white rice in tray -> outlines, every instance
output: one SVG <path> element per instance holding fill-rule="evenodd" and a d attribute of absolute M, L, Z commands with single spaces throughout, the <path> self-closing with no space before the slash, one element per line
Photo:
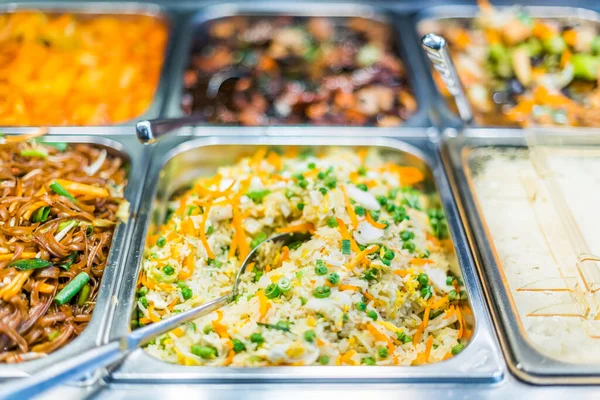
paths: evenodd
<path fill-rule="evenodd" d="M 476 194 L 496 249 L 503 272 L 527 338 L 541 353 L 553 358 L 572 363 L 597 363 L 600 358 L 600 333 L 599 306 L 600 264 L 587 254 L 600 255 L 600 215 L 597 210 L 600 199 L 600 159 L 597 152 L 576 150 L 548 150 L 534 163 L 526 150 L 515 149 L 482 148 L 471 151 L 470 157 Z"/>
<path fill-rule="evenodd" d="M 310 231 L 313 235 L 309 241 L 296 245 L 269 244 L 243 278 L 237 300 L 223 309 L 178 328 L 158 338 L 145 348 L 150 354 L 165 361 L 187 365 L 236 366 L 299 365 L 415 365 L 435 362 L 451 357 L 461 351 L 471 334 L 472 315 L 457 270 L 444 216 L 435 197 L 422 191 L 423 172 L 412 166 L 402 166 L 372 150 L 330 149 L 318 155 L 292 147 L 285 155 L 273 149 L 260 148 L 252 157 L 244 158 L 234 165 L 220 168 L 213 177 L 199 179 L 192 187 L 172 202 L 173 213 L 158 233 L 149 237 L 137 297 L 139 324 L 147 324 L 207 302 L 230 291 L 239 266 L 252 247 L 276 232 Z"/>

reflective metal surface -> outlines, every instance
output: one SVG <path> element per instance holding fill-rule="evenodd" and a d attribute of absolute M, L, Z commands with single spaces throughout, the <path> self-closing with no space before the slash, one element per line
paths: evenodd
<path fill-rule="evenodd" d="M 184 115 L 180 105 L 182 96 L 183 80 L 184 71 L 188 64 L 193 44 L 205 40 L 201 35 L 202 25 L 213 19 L 238 15 L 255 15 L 262 16 L 277 15 L 350 17 L 354 16 L 379 20 L 390 24 L 393 32 L 393 39 L 399 56 L 406 67 L 408 80 L 417 101 L 418 109 L 402 126 L 417 126 L 421 127 L 429 125 L 427 116 L 428 104 L 427 91 L 421 82 L 422 65 L 412 56 L 415 44 L 411 42 L 410 20 L 406 15 L 398 14 L 384 5 L 374 7 L 365 2 L 332 3 L 316 2 L 272 2 L 259 0 L 250 3 L 238 1 L 203 7 L 187 20 L 186 26 L 182 31 L 169 82 L 170 89 L 165 117 L 180 117 Z"/>
<path fill-rule="evenodd" d="M 534 383 L 575 384 L 600 383 L 600 363 L 590 364 L 569 363 L 548 357 L 540 352 L 528 338 L 529 333 L 525 331 L 509 284 L 504 274 L 504 268 L 497 254 L 485 217 L 482 213 L 473 184 L 469 165 L 464 165 L 469 153 L 472 149 L 491 146 L 525 148 L 533 143 L 531 135 L 535 135 L 536 145 L 545 144 L 555 146 L 565 143 L 572 145 L 581 145 L 600 144 L 600 131 L 587 129 L 552 129 L 535 131 L 486 129 L 472 129 L 446 141 L 442 153 L 449 174 L 453 175 L 456 185 L 453 189 L 460 199 L 460 208 L 470 224 L 469 239 L 473 252 L 479 255 L 478 267 L 491 306 L 501 342 L 513 373 L 521 379 Z M 568 241 L 566 231 L 562 240 Z"/>
<path fill-rule="evenodd" d="M 104 147 L 111 154 L 123 157 L 131 166 L 125 196 L 131 205 L 129 222 L 118 224 L 114 234 L 112 245 L 104 272 L 92 319 L 82 334 L 71 342 L 46 357 L 17 364 L 8 365 L 4 364 L 0 365 L 0 379 L 4 378 L 24 376 L 45 368 L 51 368 L 54 363 L 91 348 L 102 342 L 107 324 L 111 317 L 112 310 L 118 302 L 118 298 L 113 295 L 119 285 L 125 257 L 129 247 L 129 235 L 137 220 L 137 206 L 142 187 L 142 182 L 145 176 L 147 157 L 142 151 L 143 147 L 131 133 L 132 128 L 114 128 L 99 128 L 94 134 L 94 129 L 82 128 L 52 128 L 46 137 L 48 141 L 75 143 L 86 143 Z M 15 129 L 3 128 L 2 132 L 7 135 L 30 132 L 27 128 L 19 128 Z"/>
<path fill-rule="evenodd" d="M 302 382 L 359 380 L 364 381 L 397 381 L 416 382 L 426 380 L 458 382 L 485 382 L 492 383 L 502 379 L 502 363 L 493 335 L 481 293 L 476 278 L 473 264 L 466 246 L 460 221 L 440 162 L 435 147 L 427 138 L 424 130 L 413 129 L 412 138 L 403 140 L 357 137 L 342 140 L 327 138 L 336 128 L 311 128 L 311 134 L 321 136 L 308 138 L 292 137 L 258 137 L 246 136 L 195 138 L 176 136 L 157 143 L 148 174 L 140 210 L 140 218 L 132 237 L 133 243 L 126 265 L 126 277 L 119 293 L 120 303 L 112 323 L 111 336 L 118 336 L 127 331 L 134 305 L 134 293 L 147 234 L 153 221 L 161 221 L 166 209 L 165 204 L 172 193 L 200 176 L 214 173 L 218 166 L 232 163 L 242 154 L 251 153 L 258 145 L 297 146 L 374 146 L 387 152 L 402 155 L 406 162 L 421 166 L 430 171 L 430 182 L 438 191 L 446 214 L 459 264 L 462 270 L 475 320 L 475 331 L 470 343 L 461 354 L 441 363 L 415 367 L 310 367 L 226 368 L 184 366 L 168 364 L 153 358 L 142 350 L 137 350 L 111 375 L 114 382 L 196 382 L 200 380 L 237 381 L 298 381 Z M 239 128 L 222 128 L 234 132 L 239 132 Z"/>

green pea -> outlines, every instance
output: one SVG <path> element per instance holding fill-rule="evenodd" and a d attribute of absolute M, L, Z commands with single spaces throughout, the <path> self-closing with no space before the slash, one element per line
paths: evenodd
<path fill-rule="evenodd" d="M 357 171 L 359 175 L 364 176 L 365 176 L 367 172 L 366 168 L 362 165 L 358 168 L 358 170 Z"/>
<path fill-rule="evenodd" d="M 186 287 L 181 289 L 181 293 L 184 300 L 188 300 L 192 298 L 193 296 L 193 291 L 188 287 Z"/>
<path fill-rule="evenodd" d="M 453 301 L 457 299 L 458 295 L 456 291 L 455 290 L 451 290 L 448 294 L 448 297 L 449 301 Z"/>
<path fill-rule="evenodd" d="M 364 216 L 365 215 L 365 211 L 364 207 L 360 206 L 356 206 L 354 209 L 356 215 L 360 216 Z"/>
<path fill-rule="evenodd" d="M 239 353 L 245 350 L 246 350 L 246 348 L 245 344 L 241 341 L 237 339 L 232 339 L 233 349 L 235 353 Z"/>
<path fill-rule="evenodd" d="M 325 172 L 321 171 L 317 174 L 317 178 L 321 180 L 325 179 L 326 177 L 326 176 Z"/>
<path fill-rule="evenodd" d="M 318 191 L 320 191 L 322 195 L 326 195 L 327 193 L 327 189 L 323 187 L 322 187 L 318 189 L 320 190 Z"/>
<path fill-rule="evenodd" d="M 305 205 L 304 203 L 298 203 L 297 206 L 298 210 L 302 211 L 304 209 Z"/>
<path fill-rule="evenodd" d="M 330 189 L 335 189 L 337 185 L 337 181 L 335 178 L 329 177 L 324 181 L 325 186 L 326 186 Z"/>
<path fill-rule="evenodd" d="M 367 305 L 363 302 L 359 302 L 357 303 L 356 304 L 356 308 L 360 311 L 366 311 Z"/>
<path fill-rule="evenodd" d="M 387 203 L 387 198 L 385 196 L 379 195 L 375 197 L 381 206 L 385 206 Z"/>
<path fill-rule="evenodd" d="M 312 162 L 307 165 L 308 169 L 313 170 L 316 168 L 316 164 L 313 162 Z"/>
<path fill-rule="evenodd" d="M 254 333 L 252 335 L 251 333 L 250 340 L 251 342 L 257 344 L 261 345 L 260 344 L 264 343 L 265 340 L 261 333 Z"/>
<path fill-rule="evenodd" d="M 386 211 L 390 213 L 394 212 L 396 208 L 396 206 L 392 203 L 387 203 L 386 206 Z"/>
<path fill-rule="evenodd" d="M 171 266 L 169 265 L 167 265 L 163 267 L 163 271 L 166 275 L 170 276 L 174 274 L 175 272 L 174 268 Z"/>
<path fill-rule="evenodd" d="M 212 359 L 216 358 L 218 354 L 217 349 L 211 346 L 192 345 L 191 350 L 192 354 L 196 355 L 204 359 Z"/>
<path fill-rule="evenodd" d="M 148 291 L 149 291 L 147 287 L 141 287 L 137 292 L 138 297 L 142 297 L 147 295 Z"/>
<path fill-rule="evenodd" d="M 306 331 L 305 331 L 303 336 L 305 341 L 312 343 L 315 339 L 316 337 L 316 333 L 312 330 L 308 330 Z"/>
<path fill-rule="evenodd" d="M 432 295 L 431 288 L 432 287 L 426 286 L 420 290 L 421 295 L 424 299 L 428 299 Z"/>
<path fill-rule="evenodd" d="M 412 253 L 415 249 L 415 244 L 411 242 L 404 242 L 402 248 L 407 250 Z"/>
<path fill-rule="evenodd" d="M 302 189 L 306 189 L 308 186 L 308 181 L 304 180 L 298 182 L 298 186 L 302 188 Z"/>
<path fill-rule="evenodd" d="M 395 254 L 391 249 L 387 249 L 384 254 L 384 258 L 388 260 L 393 260 L 395 256 Z"/>
<path fill-rule="evenodd" d="M 158 238 L 156 242 L 156 245 L 161 248 L 165 246 L 167 241 L 165 237 L 162 236 Z"/>
<path fill-rule="evenodd" d="M 380 358 L 384 359 L 388 357 L 389 353 L 387 348 L 383 347 L 378 349 L 378 354 Z"/>
<path fill-rule="evenodd" d="M 207 335 L 214 331 L 213 325 L 212 324 L 208 324 L 203 327 L 203 333 Z"/>
<path fill-rule="evenodd" d="M 376 364 L 376 362 L 374 358 L 370 357 L 365 357 L 367 358 L 363 358 L 361 362 L 362 362 L 362 364 L 370 366 L 375 366 Z"/>
<path fill-rule="evenodd" d="M 414 232 L 408 231 L 409 230 L 405 230 L 400 233 L 400 237 L 403 241 L 407 241 L 413 239 L 415 236 Z"/>
<path fill-rule="evenodd" d="M 374 321 L 378 319 L 378 315 L 377 314 L 374 310 L 371 310 L 367 312 L 367 316 L 373 320 L 375 320 Z"/>
<path fill-rule="evenodd" d="M 329 360 L 330 360 L 328 356 L 323 355 L 318 358 L 318 362 L 322 365 L 326 365 L 329 364 Z"/>
<path fill-rule="evenodd" d="M 255 248 L 267 239 L 267 233 L 260 231 L 255 238 L 253 238 L 250 244 L 251 249 Z"/>
<path fill-rule="evenodd" d="M 452 276 L 447 276 L 446 279 L 446 285 L 447 285 L 451 286 L 453 283 L 455 278 Z"/>
<path fill-rule="evenodd" d="M 288 199 L 292 198 L 295 194 L 291 190 L 287 189 L 285 192 L 285 197 Z"/>
<path fill-rule="evenodd" d="M 429 282 L 429 280 L 428 275 L 424 273 L 420 273 L 417 278 L 418 282 L 423 286 L 427 286 Z"/>
<path fill-rule="evenodd" d="M 366 192 L 367 190 L 368 192 L 368 188 L 366 184 L 365 183 L 361 183 L 357 185 L 356 185 L 359 189 Z"/>
<path fill-rule="evenodd" d="M 562 36 L 558 35 L 544 40 L 543 43 L 544 48 L 550 53 L 553 54 L 560 55 L 567 49 L 567 45 Z"/>
<path fill-rule="evenodd" d="M 330 217 L 327 222 L 328 227 L 333 228 L 334 228 L 338 227 L 338 223 L 336 218 L 334 217 Z"/>
<path fill-rule="evenodd" d="M 138 300 L 141 305 L 145 308 L 148 308 L 149 306 L 149 304 L 147 299 L 144 295 L 144 297 L 140 297 Z"/>

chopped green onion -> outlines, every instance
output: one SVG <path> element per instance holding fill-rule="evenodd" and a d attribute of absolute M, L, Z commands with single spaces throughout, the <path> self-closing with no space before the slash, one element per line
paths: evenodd
<path fill-rule="evenodd" d="M 290 280 L 284 277 L 283 277 L 281 278 L 280 278 L 277 284 L 277 285 L 282 292 L 284 293 L 289 292 L 292 288 L 292 284 Z"/>
<path fill-rule="evenodd" d="M 260 204 L 263 200 L 271 191 L 267 189 L 262 190 L 249 192 L 245 195 L 249 198 L 255 203 Z"/>
<path fill-rule="evenodd" d="M 314 290 L 313 295 L 317 298 L 325 298 L 329 297 L 331 293 L 331 289 L 327 286 L 323 285 L 324 286 L 319 286 Z"/>
<path fill-rule="evenodd" d="M 278 330 L 286 332 L 290 332 L 289 323 L 288 323 L 284 321 L 279 321 L 275 324 L 272 324 L 257 322 L 258 327 L 259 326 L 266 327 L 266 328 Z"/>
<path fill-rule="evenodd" d="M 55 193 L 59 195 L 67 198 L 73 201 L 76 199 L 61 185 L 57 182 L 56 181 L 49 185 L 49 186 Z"/>
<path fill-rule="evenodd" d="M 69 270 L 72 265 L 75 261 L 78 254 L 78 251 L 75 251 L 68 256 L 66 262 L 63 263 L 58 266 L 66 270 Z"/>
<path fill-rule="evenodd" d="M 330 274 L 329 275 L 327 278 L 328 281 L 333 284 L 337 284 L 339 282 L 340 276 L 336 273 L 335 272 Z"/>
<path fill-rule="evenodd" d="M 23 271 L 24 270 L 43 268 L 47 267 L 52 266 L 52 263 L 46 260 L 41 259 L 37 258 L 29 259 L 16 260 L 8 263 L 7 267 L 14 267 L 19 270 Z"/>
<path fill-rule="evenodd" d="M 351 253 L 351 249 L 350 240 L 346 239 L 342 240 L 342 248 L 341 252 L 346 255 L 350 255 Z"/>
<path fill-rule="evenodd" d="M 264 274 L 265 273 L 261 270 L 257 270 L 255 273 L 253 280 L 254 283 L 258 282 Z"/>
<path fill-rule="evenodd" d="M 213 359 L 217 357 L 218 353 L 217 349 L 215 347 L 209 346 L 192 345 L 191 349 L 191 353 L 204 359 Z"/>
<path fill-rule="evenodd" d="M 288 248 L 291 250 L 297 250 L 300 246 L 301 248 L 302 243 L 301 241 L 294 241 L 288 245 Z"/>
<path fill-rule="evenodd" d="M 267 239 L 267 233 L 260 231 L 255 238 L 253 238 L 250 244 L 251 249 L 253 249 L 259 245 Z"/>
<path fill-rule="evenodd" d="M 60 334 L 60 331 L 58 330 L 53 330 L 48 334 L 48 338 L 51 342 L 52 341 L 57 338 Z"/>
<path fill-rule="evenodd" d="M 42 140 L 42 142 L 44 145 L 56 148 L 57 150 L 63 152 L 67 150 L 68 146 L 68 144 L 63 142 L 48 142 L 44 140 Z"/>
<path fill-rule="evenodd" d="M 321 276 L 327 274 L 328 270 L 327 265 L 326 267 L 322 260 L 317 260 L 317 263 L 315 268 L 315 272 L 316 274 Z"/>
<path fill-rule="evenodd" d="M 207 229 L 206 233 L 209 235 L 213 233 L 214 233 L 215 229 L 213 225 L 210 225 Z"/>
<path fill-rule="evenodd" d="M 285 193 L 285 197 L 288 199 L 289 199 L 295 195 L 291 190 L 287 189 Z"/>
<path fill-rule="evenodd" d="M 24 157 L 32 157 L 46 159 L 48 155 L 47 151 L 44 149 L 40 147 L 41 148 L 33 149 L 24 149 L 20 151 L 20 155 Z"/>
<path fill-rule="evenodd" d="M 49 206 L 44 206 L 39 208 L 33 213 L 31 218 L 32 222 L 46 222 L 50 213 L 51 209 Z"/>
<path fill-rule="evenodd" d="M 90 276 L 85 272 L 80 272 L 77 276 L 70 281 L 56 296 L 54 301 L 60 305 L 66 304 L 69 301 L 86 285 L 90 278 Z"/>
<path fill-rule="evenodd" d="M 60 232 L 66 229 L 67 231 L 74 227 L 75 226 L 79 225 L 79 221 L 77 220 L 67 220 L 69 221 L 65 221 L 61 222 L 58 226 L 58 230 L 56 231 Z"/>
<path fill-rule="evenodd" d="M 88 301 L 91 290 L 91 286 L 87 283 L 81 290 L 78 297 L 77 304 L 80 306 L 82 306 Z"/>
<path fill-rule="evenodd" d="M 271 299 L 279 297 L 281 295 L 281 291 L 277 284 L 273 283 L 266 287 L 264 293 L 267 298 Z"/>
<path fill-rule="evenodd" d="M 452 355 L 456 355 L 462 351 L 465 347 L 464 345 L 459 343 L 451 348 L 451 353 Z"/>

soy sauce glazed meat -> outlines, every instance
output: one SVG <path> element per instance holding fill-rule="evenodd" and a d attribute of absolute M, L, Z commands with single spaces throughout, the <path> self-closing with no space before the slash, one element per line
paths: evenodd
<path fill-rule="evenodd" d="M 91 318 L 118 218 L 126 218 L 129 206 L 123 195 L 127 180 L 124 160 L 107 154 L 106 150 L 84 144 L 46 143 L 43 138 L 26 136 L 1 138 L 0 151 L 0 363 L 16 363 L 44 356 L 63 346 L 82 333 Z"/>
<path fill-rule="evenodd" d="M 447 38 L 455 65 L 474 111 L 476 121 L 481 124 L 522 126 L 535 125 L 555 125 L 600 127 L 600 89 L 598 83 L 600 79 L 600 34 L 598 22 L 560 18 L 545 19 L 532 17 L 524 9 L 516 7 L 498 9 L 493 7 L 485 0 L 480 0 L 480 12 L 475 19 L 450 19 L 433 22 L 425 22 L 420 28 L 421 33 L 436 32 Z M 443 84 L 438 82 L 438 86 L 444 91 Z M 438 81 L 440 75 L 434 74 Z M 445 95 L 450 97 L 446 90 Z"/>
<path fill-rule="evenodd" d="M 399 126 L 416 111 L 417 105 L 407 81 L 405 67 L 395 53 L 392 32 L 386 24 L 374 20 L 359 18 L 315 18 L 280 16 L 276 17 L 227 17 L 208 23 L 208 41 L 195 47 L 188 67 L 184 75 L 184 87 L 181 106 L 184 113 L 203 116 L 210 123 L 238 125 L 294 124 Z"/>

